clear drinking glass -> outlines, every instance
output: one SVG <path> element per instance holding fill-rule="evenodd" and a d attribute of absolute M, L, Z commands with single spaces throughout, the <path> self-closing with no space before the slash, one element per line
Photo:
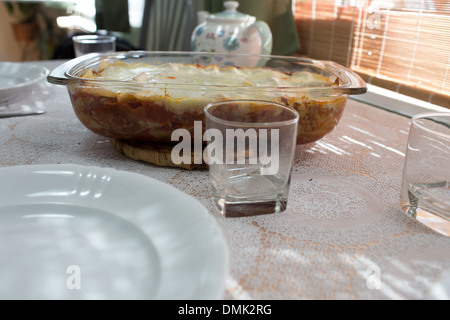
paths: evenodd
<path fill-rule="evenodd" d="M 205 140 L 209 143 L 204 151 L 204 158 L 209 167 L 213 201 L 224 216 L 229 217 L 237 217 L 275 213 L 284 211 L 287 205 L 292 167 L 295 153 L 299 114 L 295 110 L 279 103 L 254 100 L 234 100 L 208 104 L 205 108 L 206 122 Z"/>
<path fill-rule="evenodd" d="M 450 114 L 445 112 L 443 113 L 423 113 L 413 117 L 410 128 L 404 168 L 400 204 L 403 211 L 412 217 L 436 231 L 450 237 Z"/>
<path fill-rule="evenodd" d="M 75 56 L 78 57 L 90 53 L 96 52 L 103 53 L 114 52 L 116 47 L 116 37 L 107 35 L 81 35 L 79 36 L 75 36 L 72 38 L 74 46 Z"/>

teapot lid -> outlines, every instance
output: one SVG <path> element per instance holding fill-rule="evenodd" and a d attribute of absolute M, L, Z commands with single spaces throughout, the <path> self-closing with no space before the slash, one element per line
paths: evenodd
<path fill-rule="evenodd" d="M 212 17 L 216 18 L 245 19 L 251 18 L 251 16 L 237 11 L 238 5 L 239 7 L 239 2 L 237 1 L 224 1 L 224 6 L 226 10 L 212 15 Z"/>

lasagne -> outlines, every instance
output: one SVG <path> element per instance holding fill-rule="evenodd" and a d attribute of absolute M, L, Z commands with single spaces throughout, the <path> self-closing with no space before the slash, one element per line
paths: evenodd
<path fill-rule="evenodd" d="M 109 62 L 105 60 L 101 62 L 96 70 L 92 69 L 83 70 L 81 78 L 86 79 L 85 84 L 68 86 L 69 92 L 76 115 L 85 126 L 98 134 L 114 139 L 161 142 L 171 142 L 171 134 L 175 129 L 182 128 L 193 130 L 194 121 L 204 120 L 203 108 L 209 103 L 222 100 L 251 99 L 276 101 L 296 109 L 300 117 L 297 143 L 304 144 L 318 140 L 331 131 L 337 124 L 342 115 L 347 99 L 347 95 L 325 96 L 308 93 L 307 88 L 327 88 L 335 85 L 335 80 L 309 71 L 302 71 L 287 73 L 268 68 L 249 68 L 229 67 L 221 68 L 215 65 L 205 66 L 196 64 L 170 63 L 163 64 L 131 63 L 120 61 Z"/>

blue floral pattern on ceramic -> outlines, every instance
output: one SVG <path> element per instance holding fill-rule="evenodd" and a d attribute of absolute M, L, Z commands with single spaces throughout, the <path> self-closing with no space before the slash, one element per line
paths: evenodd
<path fill-rule="evenodd" d="M 236 11 L 239 4 L 235 1 L 226 1 L 224 4 L 227 10 L 220 13 L 208 16 L 205 22 L 196 27 L 192 35 L 191 42 L 191 46 L 192 50 L 197 51 L 216 52 L 220 53 L 247 54 L 255 55 L 262 54 L 271 54 L 272 48 L 272 36 L 270 28 L 264 21 L 256 21 L 255 17 Z M 222 62 L 222 64 L 234 62 L 227 59 Z M 235 60 L 234 65 L 241 64 L 240 61 Z"/>
<path fill-rule="evenodd" d="M 205 26 L 200 26 L 200 27 L 196 29 L 195 35 L 197 36 L 201 36 L 204 30 L 205 30 Z"/>
<path fill-rule="evenodd" d="M 225 38 L 223 42 L 223 48 L 228 52 L 236 51 L 240 46 L 240 42 L 239 41 L 236 37 L 232 36 L 228 36 L 230 37 Z"/>

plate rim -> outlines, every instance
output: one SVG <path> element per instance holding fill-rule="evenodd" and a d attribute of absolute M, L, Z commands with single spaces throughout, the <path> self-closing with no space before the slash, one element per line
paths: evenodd
<path fill-rule="evenodd" d="M 0 94 L 4 94 L 5 98 L 0 97 L 0 101 L 5 101 L 9 99 L 18 90 L 22 88 L 30 86 L 44 79 L 48 76 L 50 72 L 48 68 L 44 66 L 39 65 L 30 63 L 10 62 L 0 62 L 0 71 L 3 66 L 17 66 L 22 69 L 26 69 L 24 71 L 37 70 L 37 76 L 32 79 L 16 84 L 0 88 Z M 7 94 L 9 90 L 12 93 L 8 96 Z"/>
<path fill-rule="evenodd" d="M 89 166 L 74 164 L 39 164 L 37 165 L 24 165 L 0 167 L 0 177 L 6 172 L 10 174 L 18 173 L 28 175 L 33 175 L 37 170 L 66 171 L 70 170 L 75 173 L 84 172 L 100 172 L 119 178 L 123 175 L 132 179 L 139 179 L 141 184 L 150 182 L 149 185 L 157 186 L 161 185 L 175 196 L 183 196 L 183 201 L 188 201 L 200 210 L 196 210 L 194 217 L 203 219 L 214 231 L 215 240 L 219 240 L 219 246 L 208 248 L 206 254 L 220 250 L 221 261 L 209 261 L 210 267 L 216 268 L 217 275 L 214 280 L 218 284 L 213 288 L 208 284 L 201 286 L 197 286 L 196 290 L 192 293 L 193 297 L 181 298 L 182 299 L 205 299 L 216 300 L 223 299 L 225 292 L 225 284 L 226 276 L 229 270 L 229 250 L 224 229 L 217 220 L 199 200 L 169 184 L 143 174 L 109 167 Z M 112 214 L 128 221 L 137 227 L 152 240 L 147 231 L 138 224 L 136 222 L 139 218 L 134 216 L 137 220 L 131 219 L 127 219 L 125 215 L 121 215 L 111 211 L 105 210 L 105 212 Z M 172 299 L 169 297 L 159 297 L 159 289 L 155 299 Z M 8 207 L 12 204 L 0 204 L 0 208 Z M 20 202 L 15 205 L 22 205 Z M 207 290 L 207 292 L 202 292 L 202 290 Z M 198 238 L 195 242 L 199 242 Z"/>

